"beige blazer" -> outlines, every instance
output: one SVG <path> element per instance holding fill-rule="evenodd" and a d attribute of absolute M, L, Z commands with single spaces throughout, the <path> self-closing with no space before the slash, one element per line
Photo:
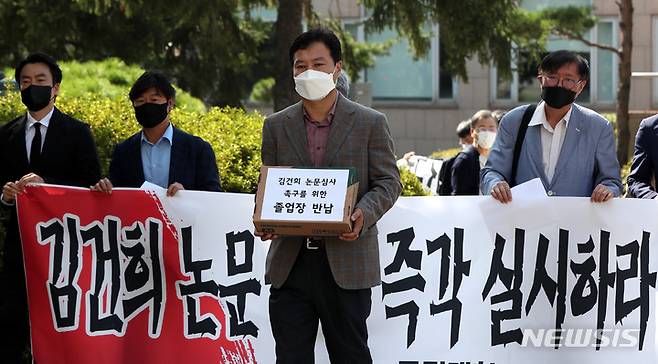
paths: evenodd
<path fill-rule="evenodd" d="M 337 238 L 328 238 L 325 245 L 329 263 L 336 283 L 343 289 L 361 289 L 375 286 L 381 283 L 376 221 L 393 206 L 402 189 L 395 158 L 393 142 L 385 115 L 347 99 L 339 94 L 322 167 L 352 167 L 356 169 L 359 186 L 358 201 L 355 207 L 362 209 L 364 216 L 364 226 L 359 238 L 354 241 L 342 241 Z M 312 166 L 308 150 L 302 103 L 299 102 L 266 118 L 263 129 L 262 152 L 263 165 L 298 166 Z M 305 242 L 304 237 L 282 237 L 271 242 L 266 262 L 266 281 L 278 288 L 284 284 L 302 246 Z"/>

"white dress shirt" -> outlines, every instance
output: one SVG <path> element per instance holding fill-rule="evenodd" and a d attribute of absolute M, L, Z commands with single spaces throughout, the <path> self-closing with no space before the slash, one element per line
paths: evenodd
<path fill-rule="evenodd" d="M 552 128 L 546 117 L 545 110 L 545 104 L 542 100 L 538 105 L 529 123 L 529 126 L 541 125 L 542 160 L 545 174 L 550 184 L 555 172 L 555 170 L 565 138 L 572 109 L 571 107 L 563 118 L 556 124 L 555 128 Z"/>
<path fill-rule="evenodd" d="M 486 165 L 487 157 L 488 156 L 479 155 L 479 160 L 480 168 L 482 169 Z"/>
<path fill-rule="evenodd" d="M 35 134 L 35 130 L 32 126 L 39 121 L 41 124 L 40 128 L 41 136 L 41 148 L 43 148 L 44 143 L 49 123 L 54 111 L 54 107 L 51 111 L 40 120 L 36 120 L 28 111 L 27 116 L 27 120 L 25 133 L 26 139 L 26 150 L 28 161 L 29 162 L 30 155 L 31 151 L 31 145 Z"/>

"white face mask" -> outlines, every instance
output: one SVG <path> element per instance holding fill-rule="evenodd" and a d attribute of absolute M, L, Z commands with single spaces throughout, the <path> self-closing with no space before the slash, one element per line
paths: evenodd
<path fill-rule="evenodd" d="M 496 136 L 496 132 L 488 131 L 481 131 L 477 133 L 477 145 L 482 148 L 487 149 L 491 149 L 494 143 Z"/>
<path fill-rule="evenodd" d="M 335 87 L 335 83 L 333 77 L 333 73 L 329 73 L 313 70 L 306 70 L 294 78 L 295 84 L 295 89 L 300 96 L 305 99 L 315 101 L 320 100 L 327 96 Z"/>

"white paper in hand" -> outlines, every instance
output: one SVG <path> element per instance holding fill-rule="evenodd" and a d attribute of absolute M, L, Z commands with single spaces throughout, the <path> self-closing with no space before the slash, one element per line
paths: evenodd
<path fill-rule="evenodd" d="M 542 182 L 541 182 L 540 178 L 536 178 L 511 188 L 513 200 L 524 201 L 533 200 L 541 198 L 548 198 L 547 194 Z"/>
<path fill-rule="evenodd" d="M 143 181 L 145 182 L 140 186 L 140 189 L 148 191 L 159 192 L 166 192 L 166 189 L 159 186 L 153 183 L 147 181 Z"/>

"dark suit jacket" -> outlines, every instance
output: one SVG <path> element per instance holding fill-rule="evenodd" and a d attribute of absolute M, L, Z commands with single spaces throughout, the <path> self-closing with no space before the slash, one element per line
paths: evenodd
<path fill-rule="evenodd" d="M 169 184 L 176 182 L 180 183 L 188 190 L 213 191 L 221 191 L 218 171 L 214 153 L 209 143 L 198 137 L 186 133 L 174 127 L 173 132 L 169 172 Z M 113 152 L 109 170 L 109 178 L 114 187 L 139 187 L 145 182 L 141 154 L 141 131 L 116 146 Z"/>
<path fill-rule="evenodd" d="M 61 112 L 55 107 L 52 115 L 42 148 L 41 169 L 38 174 L 44 179 L 46 183 L 85 187 L 95 184 L 100 179 L 100 166 L 93 137 L 87 125 Z M 4 186 L 5 182 L 17 180 L 30 172 L 26 149 L 25 134 L 27 115 L 23 115 L 0 127 L 0 184 Z"/>
<path fill-rule="evenodd" d="M 634 149 L 634 155 L 631 167 L 631 171 L 627 179 L 628 187 L 628 192 L 631 197 L 652 199 L 657 196 L 655 185 L 655 181 L 658 181 L 658 170 L 656 166 L 658 163 L 658 115 L 642 120 L 637 134 Z"/>
<path fill-rule="evenodd" d="M 479 195 L 480 166 L 479 157 L 479 153 L 475 147 L 471 145 L 466 148 L 466 150 L 460 152 L 453 163 L 451 173 L 451 184 L 452 190 L 451 195 Z"/>
<path fill-rule="evenodd" d="M 327 238 L 325 246 L 329 264 L 336 283 L 344 289 L 362 289 L 380 284 L 379 250 L 376 223 L 386 211 L 392 207 L 401 192 L 400 178 L 394 155 L 393 142 L 385 115 L 374 110 L 353 102 L 339 94 L 324 157 L 321 167 L 352 167 L 356 168 L 359 185 L 357 207 L 362 209 L 364 216 L 364 226 L 357 241 L 342 241 L 337 238 Z M 266 118 L 263 129 L 262 160 L 265 166 L 313 166 L 307 148 L 307 137 L 303 117 L 303 104 L 299 102 Z M 304 242 L 304 237 L 282 237 L 273 241 L 268 251 L 266 266 L 266 280 L 277 288 L 283 286 Z"/>
<path fill-rule="evenodd" d="M 55 107 L 50 121 L 42 149 L 41 160 L 41 167 L 37 174 L 43 178 L 46 183 L 85 187 L 95 184 L 100 178 L 100 166 L 93 137 L 87 125 L 61 112 Z M 5 124 L 0 127 L 0 187 L 9 181 L 14 181 L 19 179 L 30 172 L 26 149 L 25 130 L 28 115 L 23 115 Z M 18 227 L 14 209 L 8 229 L 5 248 L 5 269 L 12 274 L 20 274 L 22 270 L 21 248 L 19 242 Z"/>

